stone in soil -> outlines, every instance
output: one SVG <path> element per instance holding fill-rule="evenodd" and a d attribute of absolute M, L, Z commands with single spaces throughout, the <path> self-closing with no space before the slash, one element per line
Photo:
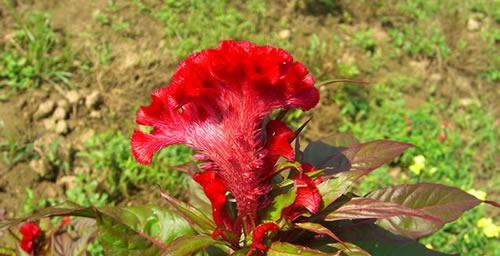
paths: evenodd
<path fill-rule="evenodd" d="M 78 104 L 78 103 L 82 98 L 82 96 L 77 91 L 71 90 L 73 91 L 69 91 L 64 95 L 70 104 Z"/>
<path fill-rule="evenodd" d="M 291 31 L 288 29 L 283 29 L 285 30 L 281 30 L 278 35 L 280 39 L 284 40 L 290 38 L 291 34 Z"/>
<path fill-rule="evenodd" d="M 52 130 L 54 129 L 56 124 L 56 120 L 52 118 L 48 118 L 43 120 L 43 124 L 46 130 Z"/>
<path fill-rule="evenodd" d="M 59 178 L 56 182 L 57 185 L 62 187 L 66 190 L 69 190 L 76 187 L 76 176 L 72 176 L 68 175 L 69 176 L 63 176 Z"/>
<path fill-rule="evenodd" d="M 475 31 L 479 30 L 481 25 L 480 22 L 473 18 L 470 18 L 467 22 L 467 29 L 470 31 Z"/>
<path fill-rule="evenodd" d="M 69 127 L 66 121 L 64 120 L 58 120 L 55 127 L 55 132 L 61 135 L 66 135 L 69 131 Z"/>
<path fill-rule="evenodd" d="M 102 100 L 101 95 L 99 91 L 94 91 L 88 95 L 85 99 L 85 104 L 87 108 L 92 109 L 98 107 Z"/>
<path fill-rule="evenodd" d="M 93 118 L 100 119 L 102 116 L 101 112 L 99 111 L 93 110 L 92 112 L 91 110 L 90 117 Z"/>
<path fill-rule="evenodd" d="M 39 106 L 37 110 L 34 114 L 33 117 L 38 120 L 39 119 L 47 117 L 54 111 L 55 107 L 55 102 L 50 100 L 49 100 L 39 105 Z"/>
<path fill-rule="evenodd" d="M 66 110 L 62 107 L 57 107 L 52 116 L 53 119 L 56 120 L 62 120 L 67 118 L 68 114 L 67 110 Z"/>
<path fill-rule="evenodd" d="M 60 108 L 64 109 L 65 111 L 69 111 L 69 105 L 67 101 L 65 100 L 61 100 L 57 101 L 57 106 Z"/>
<path fill-rule="evenodd" d="M 53 169 L 50 164 L 45 161 L 45 160 L 41 158 L 42 159 L 35 159 L 30 161 L 29 164 L 30 168 L 41 177 L 44 178 L 48 179 L 53 178 L 55 174 Z"/>

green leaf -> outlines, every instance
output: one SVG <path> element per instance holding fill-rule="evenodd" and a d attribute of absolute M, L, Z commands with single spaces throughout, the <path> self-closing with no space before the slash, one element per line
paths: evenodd
<path fill-rule="evenodd" d="M 332 178 L 326 180 L 321 183 L 317 186 L 319 192 L 321 196 L 323 207 L 325 208 L 328 206 L 347 192 L 348 192 L 354 183 L 360 176 L 358 173 L 350 172 L 343 172 L 332 175 Z"/>
<path fill-rule="evenodd" d="M 101 209 L 102 214 L 97 220 L 100 240 L 109 255 L 158 255 L 160 251 L 166 247 L 166 244 L 181 236 L 194 233 L 188 222 L 168 209 L 164 209 L 154 206 L 145 206 L 143 207 L 122 208 L 116 207 L 108 207 Z"/>
<path fill-rule="evenodd" d="M 453 221 L 459 217 L 466 211 L 478 205 L 481 201 L 473 196 L 457 188 L 447 186 L 438 184 L 422 183 L 411 185 L 401 185 L 389 187 L 372 192 L 366 197 L 382 201 L 400 204 L 406 207 L 420 210 L 435 217 L 440 218 L 441 222 L 430 221 L 425 219 L 408 216 L 400 216 L 378 221 L 378 224 L 394 233 L 403 235 L 414 239 L 431 234 L 440 229 L 445 223 Z"/>
<path fill-rule="evenodd" d="M 75 206 L 77 208 L 53 207 L 46 208 L 30 216 L 3 222 L 2 227 L 10 225 L 16 225 L 25 221 L 36 221 L 43 217 L 66 216 L 76 216 L 92 218 L 96 219 L 99 232 L 99 237 L 102 244 L 108 255 L 138 255 L 142 256 L 155 255 L 159 255 L 166 246 L 165 244 L 182 235 L 194 233 L 188 222 L 179 216 L 174 214 L 171 210 L 154 206 L 148 206 L 127 208 L 123 207 L 107 207 L 103 208 L 87 207 L 82 207 L 69 203 L 66 205 Z"/>
<path fill-rule="evenodd" d="M 337 243 L 338 244 L 334 244 L 328 245 L 342 252 L 343 254 L 341 255 L 350 256 L 371 256 L 371 254 L 362 249 L 356 245 L 351 243 L 343 243 L 342 245 Z"/>
<path fill-rule="evenodd" d="M 330 254 L 326 253 L 306 247 L 292 244 L 284 242 L 273 242 L 267 253 L 268 256 L 292 256 L 296 255 L 309 256 L 314 256 L 318 255 L 321 256 L 334 255 L 336 254 Z"/>
<path fill-rule="evenodd" d="M 337 222 L 335 225 L 327 227 L 337 232 L 335 233 L 344 241 L 354 244 L 358 246 L 373 256 L 443 256 L 447 254 L 445 254 L 428 249 L 416 241 L 412 239 L 394 234 L 372 223 L 367 223 Z"/>
<path fill-rule="evenodd" d="M 161 195 L 173 209 L 178 214 L 183 217 L 199 232 L 205 234 L 210 234 L 216 228 L 215 224 L 212 219 L 208 217 L 205 213 L 193 206 L 187 203 L 183 202 L 168 195 L 162 192 L 161 191 Z"/>
<path fill-rule="evenodd" d="M 297 189 L 294 185 L 292 188 L 285 193 L 277 195 L 273 200 L 271 204 L 266 210 L 264 214 L 264 220 L 268 220 L 271 221 L 276 222 L 280 219 L 281 219 L 283 209 L 291 205 L 292 205 L 295 200 L 297 192 Z"/>
<path fill-rule="evenodd" d="M 412 209 L 397 203 L 382 201 L 370 198 L 363 198 L 359 197 L 357 198 L 353 198 L 346 203 L 342 205 L 334 211 L 329 213 L 324 219 L 326 221 L 333 221 L 347 219 L 381 219 L 399 216 L 413 216 L 435 222 L 440 222 L 440 219 L 417 209 Z"/>
<path fill-rule="evenodd" d="M 171 242 L 161 255 L 168 256 L 189 256 L 196 252 L 213 245 L 220 244 L 222 243 L 213 239 L 209 236 L 199 235 L 190 235 L 186 236 L 180 237 L 175 240 Z"/>

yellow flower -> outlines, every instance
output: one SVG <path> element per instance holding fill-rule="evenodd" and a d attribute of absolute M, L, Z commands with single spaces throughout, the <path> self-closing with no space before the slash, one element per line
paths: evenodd
<path fill-rule="evenodd" d="M 486 200 L 487 194 L 487 193 L 481 190 L 470 189 L 470 190 L 466 191 L 470 194 L 483 201 Z"/>
<path fill-rule="evenodd" d="M 435 248 L 431 245 L 433 244 L 427 243 L 429 244 L 425 244 L 425 247 L 431 250 Z"/>
<path fill-rule="evenodd" d="M 409 167 L 410 171 L 414 173 L 415 175 L 419 175 L 421 172 L 425 167 L 425 157 L 422 155 L 418 155 L 413 158 L 413 164 Z"/>
<path fill-rule="evenodd" d="M 500 227 L 493 223 L 493 220 L 490 218 L 483 218 L 479 219 L 477 223 L 476 222 L 477 227 L 481 228 L 483 232 L 488 238 L 499 237 L 500 235 Z"/>

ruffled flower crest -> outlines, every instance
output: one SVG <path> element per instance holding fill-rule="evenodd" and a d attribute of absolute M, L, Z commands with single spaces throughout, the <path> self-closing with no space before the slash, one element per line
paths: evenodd
<path fill-rule="evenodd" d="M 271 180 L 274 164 L 280 156 L 293 160 L 293 152 L 290 145 L 294 133 L 284 124 L 278 121 L 269 122 L 264 133 L 263 126 L 264 118 L 277 108 L 297 108 L 307 110 L 315 106 L 319 99 L 319 93 L 313 85 L 315 80 L 301 63 L 293 61 L 292 56 L 284 50 L 268 46 L 260 46 L 244 41 L 223 41 L 217 48 L 205 50 L 191 55 L 179 65 L 169 85 L 161 88 L 151 94 L 152 104 L 141 107 L 137 114 L 136 120 L 138 124 L 152 127 L 152 131 L 147 133 L 137 130 L 132 135 L 132 153 L 140 163 L 149 164 L 155 152 L 166 146 L 176 144 L 185 144 L 199 152 L 194 156 L 202 162 L 201 167 L 206 171 L 195 178 L 204 188 L 214 208 L 214 219 L 219 226 L 229 226 L 226 213 L 221 209 L 225 202 L 225 193 L 230 192 L 236 200 L 238 219 L 230 225 L 256 225 L 257 211 L 268 205 L 267 195 L 271 189 Z M 214 186 L 211 181 L 218 180 L 221 186 Z M 211 191 L 218 195 L 210 195 Z"/>

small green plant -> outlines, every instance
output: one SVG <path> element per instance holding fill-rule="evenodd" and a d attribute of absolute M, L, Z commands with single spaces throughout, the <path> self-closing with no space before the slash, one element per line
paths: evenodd
<path fill-rule="evenodd" d="M 21 144 L 15 140 L 11 139 L 4 141 L 0 142 L 0 150 L 3 162 L 9 167 L 11 167 L 20 162 L 28 160 L 34 157 L 35 153 L 33 149 L 33 144 L 31 143 Z"/>
<path fill-rule="evenodd" d="M 17 15 L 14 9 L 11 9 L 16 19 L 19 29 L 11 39 L 7 42 L 2 54 L 0 56 L 0 80 L 5 80 L 7 84 L 16 89 L 21 90 L 39 86 L 42 81 L 51 81 L 62 82 L 67 84 L 71 75 L 71 70 L 75 56 L 71 49 L 69 42 L 66 38 L 58 36 L 50 24 L 50 17 L 47 13 L 37 12 L 26 14 L 26 18 Z"/>
<path fill-rule="evenodd" d="M 263 1 L 252 1 L 246 6 L 247 12 L 243 13 L 231 6 L 230 2 L 226 0 L 204 1 L 197 0 L 189 1 L 166 0 L 163 4 L 154 14 L 164 25 L 164 32 L 170 49 L 173 49 L 173 54 L 177 57 L 185 57 L 191 52 L 200 50 L 216 44 L 219 40 L 228 38 L 237 39 L 246 39 L 250 36 L 254 37 L 256 32 L 257 21 L 265 12 L 265 5 Z"/>
<path fill-rule="evenodd" d="M 353 44 L 366 50 L 367 51 L 373 52 L 375 49 L 376 44 L 374 39 L 373 38 L 373 31 L 371 30 L 368 30 L 364 31 L 359 31 L 354 34 L 352 41 Z"/>
<path fill-rule="evenodd" d="M 442 57 L 447 57 L 449 49 L 441 32 L 433 26 L 426 28 L 421 28 L 423 27 L 407 24 L 409 25 L 404 25 L 399 29 L 393 29 L 389 30 L 389 35 L 391 36 L 393 45 L 400 48 L 405 52 L 413 56 L 419 56 L 436 57 L 438 53 Z"/>
<path fill-rule="evenodd" d="M 185 190 L 186 186 L 186 180 L 183 174 L 173 171 L 168 171 L 169 167 L 180 165 L 189 161 L 191 151 L 183 147 L 174 147 L 163 151 L 158 157 L 158 163 L 150 166 L 143 166 L 134 161 L 132 154 L 130 152 L 130 144 L 128 138 L 120 133 L 116 132 L 110 132 L 97 135 L 86 143 L 87 150 L 79 155 L 87 160 L 91 168 L 100 174 L 100 176 L 107 177 L 105 183 L 109 190 L 110 194 L 119 192 L 125 195 L 129 195 L 131 190 L 146 185 L 159 185 L 164 189 L 177 195 L 181 195 Z"/>

